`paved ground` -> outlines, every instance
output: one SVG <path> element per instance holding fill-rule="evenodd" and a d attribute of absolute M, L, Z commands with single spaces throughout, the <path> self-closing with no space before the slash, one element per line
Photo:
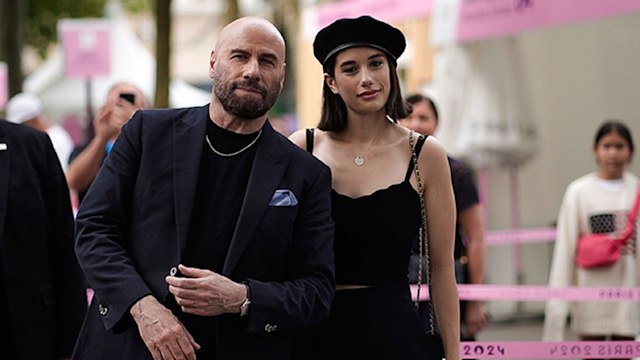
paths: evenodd
<path fill-rule="evenodd" d="M 541 337 L 543 319 L 542 315 L 537 316 L 533 315 L 524 318 L 495 321 L 491 322 L 478 337 L 478 341 L 489 341 L 493 340 L 508 341 L 539 341 Z M 567 331 L 565 339 L 568 341 L 576 340 L 575 336 Z"/>

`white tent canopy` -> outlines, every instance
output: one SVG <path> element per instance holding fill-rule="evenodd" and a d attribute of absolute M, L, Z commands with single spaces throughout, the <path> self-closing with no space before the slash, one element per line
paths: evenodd
<path fill-rule="evenodd" d="M 67 78 L 64 73 L 64 61 L 62 48 L 58 47 L 54 53 L 35 71 L 25 79 L 24 90 L 40 96 L 44 104 L 47 116 L 55 122 L 62 122 L 68 118 L 86 119 L 87 109 L 87 82 L 91 82 L 91 103 L 94 112 L 103 102 L 111 85 L 121 81 L 126 81 L 139 87 L 152 103 L 155 84 L 155 73 L 156 63 L 155 59 L 144 45 L 136 36 L 124 18 L 116 13 L 113 17 L 107 21 L 111 24 L 111 73 L 107 76 L 97 76 L 91 79 Z M 173 79 L 170 85 L 170 107 L 176 107 L 197 106 L 207 104 L 210 99 L 210 93 L 193 86 L 183 81 Z M 203 54 L 203 71 L 207 71 L 207 54 Z"/>
<path fill-rule="evenodd" d="M 446 120 L 439 135 L 445 142 L 452 153 L 468 160 L 477 168 L 498 167 L 518 167 L 535 155 L 538 150 L 537 125 L 527 108 L 527 102 L 522 93 L 523 81 L 519 67 L 520 63 L 513 45 L 509 39 L 496 39 L 479 44 L 457 45 L 440 48 L 436 60 L 436 73 L 434 77 L 434 87 L 439 96 L 443 116 Z"/>

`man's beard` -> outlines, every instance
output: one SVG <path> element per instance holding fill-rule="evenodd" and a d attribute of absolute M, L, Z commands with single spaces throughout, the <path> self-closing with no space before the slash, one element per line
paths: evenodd
<path fill-rule="evenodd" d="M 225 110 L 229 113 L 244 119 L 254 119 L 264 115 L 273 107 L 279 94 L 279 83 L 275 83 L 271 89 L 267 88 L 257 81 L 250 79 L 239 82 L 226 82 L 221 78 L 222 74 L 218 72 L 214 75 L 213 84 L 214 94 L 219 100 Z M 261 96 L 259 99 L 254 96 L 237 96 L 233 91 L 238 88 L 252 89 L 259 92 Z"/>

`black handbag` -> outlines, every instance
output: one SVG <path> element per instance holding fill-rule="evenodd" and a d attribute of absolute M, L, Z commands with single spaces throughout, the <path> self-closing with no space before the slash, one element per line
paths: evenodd
<path fill-rule="evenodd" d="M 409 273 L 410 282 L 412 274 L 415 274 L 415 282 L 418 286 L 415 304 L 417 309 L 420 305 L 419 299 L 422 282 L 430 288 L 431 283 L 430 278 L 429 247 L 429 243 L 427 233 L 427 216 L 422 184 L 418 167 L 417 155 L 414 146 L 414 132 L 410 131 L 409 139 L 416 178 L 421 207 L 421 224 L 418 236 L 419 246 L 419 253 L 411 256 L 410 261 L 410 269 L 412 262 L 415 270 Z M 431 350 L 432 355 L 437 359 L 441 359 L 445 358 L 444 348 L 441 336 L 435 329 L 436 327 L 433 305 L 431 301 L 427 301 L 426 304 L 429 308 L 429 328 L 426 333 L 428 341 L 428 345 Z"/>

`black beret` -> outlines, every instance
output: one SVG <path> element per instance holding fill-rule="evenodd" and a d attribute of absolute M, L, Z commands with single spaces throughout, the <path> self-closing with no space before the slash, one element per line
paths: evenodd
<path fill-rule="evenodd" d="M 328 59 L 339 52 L 352 47 L 363 46 L 373 47 L 382 50 L 389 55 L 395 61 L 404 52 L 406 45 L 406 41 L 402 32 L 396 28 L 386 23 L 373 18 L 370 16 L 362 16 L 357 18 L 345 18 L 337 20 L 319 31 L 315 38 L 313 45 L 314 55 L 319 62 L 324 66 Z"/>

